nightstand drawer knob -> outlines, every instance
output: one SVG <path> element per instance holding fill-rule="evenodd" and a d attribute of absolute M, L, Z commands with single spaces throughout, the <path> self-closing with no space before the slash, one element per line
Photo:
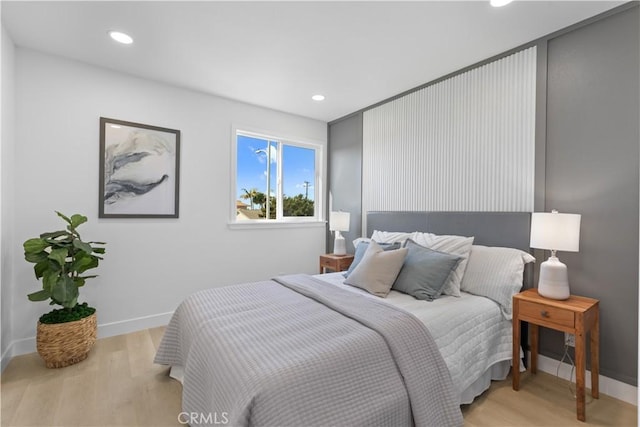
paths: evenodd
<path fill-rule="evenodd" d="M 540 313 L 541 316 L 545 318 L 549 317 L 549 313 L 546 310 L 542 310 Z"/>

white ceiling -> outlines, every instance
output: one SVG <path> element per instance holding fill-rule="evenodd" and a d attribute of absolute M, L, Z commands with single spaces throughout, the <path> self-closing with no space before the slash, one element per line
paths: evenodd
<path fill-rule="evenodd" d="M 325 121 L 330 121 L 422 84 L 620 5 L 623 1 L 517 1 L 502 8 L 492 8 L 488 1 L 341 2 L 264 2 L 159 2 L 153 1 L 131 2 L 23 2 L 1 1 L 2 19 L 15 44 L 150 79 Z M 131 46 L 118 45 L 106 36 L 112 28 L 129 33 L 136 40 Z M 317 92 L 327 96 L 324 102 L 311 101 L 311 96 Z"/>

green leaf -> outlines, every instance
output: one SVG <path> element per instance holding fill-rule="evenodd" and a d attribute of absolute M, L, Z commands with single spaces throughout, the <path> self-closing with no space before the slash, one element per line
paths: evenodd
<path fill-rule="evenodd" d="M 40 238 L 43 239 L 53 239 L 68 234 L 67 231 L 63 230 L 58 230 L 60 231 L 50 232 L 44 233 L 40 235 Z"/>
<path fill-rule="evenodd" d="M 72 224 L 72 222 L 68 217 L 61 213 L 57 211 L 55 211 L 58 216 L 60 217 L 70 225 Z"/>
<path fill-rule="evenodd" d="M 34 270 L 36 278 L 40 279 L 49 268 L 49 261 L 45 256 L 44 260 L 39 262 L 34 266 Z"/>
<path fill-rule="evenodd" d="M 72 301 L 77 300 L 79 293 L 78 288 L 74 281 L 69 277 L 63 274 L 57 281 L 52 291 L 52 297 L 61 305 L 65 307 L 73 307 L 70 305 Z"/>
<path fill-rule="evenodd" d="M 27 295 L 29 300 L 32 301 L 43 301 L 48 299 L 51 297 L 50 293 L 45 290 L 41 290 Z"/>
<path fill-rule="evenodd" d="M 76 271 L 80 274 L 81 274 L 90 269 L 97 268 L 99 264 L 99 261 L 97 257 L 92 256 L 91 258 L 91 262 Z"/>
<path fill-rule="evenodd" d="M 62 273 L 62 266 L 56 261 L 49 259 L 48 258 L 49 264 L 49 270 L 57 274 L 59 274 L 61 271 Z"/>
<path fill-rule="evenodd" d="M 76 306 L 77 304 L 77 298 L 78 298 L 77 296 L 70 301 L 63 304 L 64 307 L 67 308 L 72 308 Z"/>
<path fill-rule="evenodd" d="M 59 271 L 56 271 L 48 270 L 44 272 L 42 281 L 43 287 L 43 289 L 51 293 L 57 282 L 59 277 Z"/>
<path fill-rule="evenodd" d="M 74 239 L 73 242 L 73 246 L 78 249 L 90 255 L 93 251 L 93 248 L 87 243 L 83 242 L 78 239 Z"/>
<path fill-rule="evenodd" d="M 79 214 L 74 214 L 71 218 L 71 224 L 70 222 L 71 227 L 76 228 L 80 225 L 88 221 L 87 217 Z"/>
<path fill-rule="evenodd" d="M 84 256 L 78 256 L 74 262 L 71 265 L 70 269 L 73 271 L 77 271 L 78 273 L 82 273 L 87 270 L 92 268 L 96 268 L 98 265 L 98 260 L 92 256 Z"/>
<path fill-rule="evenodd" d="M 84 286 L 85 282 L 85 278 L 83 277 L 78 277 L 80 276 L 76 277 L 73 280 L 77 287 L 81 287 Z"/>
<path fill-rule="evenodd" d="M 95 253 L 104 254 L 105 252 L 105 248 L 99 248 L 93 247 L 93 252 Z"/>
<path fill-rule="evenodd" d="M 68 247 L 72 246 L 73 238 L 71 235 L 67 235 L 67 236 L 63 238 L 51 239 L 47 239 L 47 241 L 52 247 L 53 248 Z"/>
<path fill-rule="evenodd" d="M 48 258 L 57 262 L 60 266 L 64 266 L 66 258 L 67 258 L 68 254 L 68 250 L 65 248 L 57 248 L 59 249 L 54 249 L 48 256 Z"/>
<path fill-rule="evenodd" d="M 48 246 L 49 248 L 49 243 L 43 239 L 39 238 L 33 238 L 29 239 L 23 243 L 23 248 L 24 246 L 25 253 L 38 253 L 44 251 Z"/>
<path fill-rule="evenodd" d="M 43 260 L 47 260 L 49 254 L 47 252 L 43 251 L 41 252 L 35 253 L 31 253 L 25 252 L 25 260 L 32 263 L 39 263 L 43 261 Z"/>

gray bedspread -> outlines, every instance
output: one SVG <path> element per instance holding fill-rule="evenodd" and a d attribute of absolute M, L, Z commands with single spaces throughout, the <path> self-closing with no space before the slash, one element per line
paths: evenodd
<path fill-rule="evenodd" d="M 270 280 L 201 291 L 187 298 L 177 309 L 167 328 L 155 358 L 155 363 L 182 366 L 184 371 L 182 408 L 184 412 L 197 415 L 198 424 L 211 423 L 244 426 L 462 426 L 462 416 L 444 360 L 425 326 L 412 315 L 389 305 L 352 293 L 305 275 L 289 275 Z"/>

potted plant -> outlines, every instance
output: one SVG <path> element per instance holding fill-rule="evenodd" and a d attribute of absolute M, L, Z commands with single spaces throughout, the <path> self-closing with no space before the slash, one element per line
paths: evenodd
<path fill-rule="evenodd" d="M 86 222 L 88 217 L 77 214 L 68 217 L 56 211 L 57 215 L 67 223 L 66 230 L 43 233 L 39 237 L 26 240 L 23 244 L 26 262 L 35 263 L 34 270 L 36 278 L 42 280 L 42 290 L 29 294 L 28 299 L 32 301 L 41 301 L 50 300 L 50 305 L 63 306 L 41 316 L 37 326 L 37 350 L 48 368 L 61 368 L 81 361 L 86 358 L 96 339 L 97 325 L 95 309 L 84 303 L 78 304 L 79 288 L 84 286 L 86 280 L 98 276 L 92 275 L 83 275 L 86 271 L 97 267 L 105 251 L 103 242 L 84 242 L 76 228 Z"/>

